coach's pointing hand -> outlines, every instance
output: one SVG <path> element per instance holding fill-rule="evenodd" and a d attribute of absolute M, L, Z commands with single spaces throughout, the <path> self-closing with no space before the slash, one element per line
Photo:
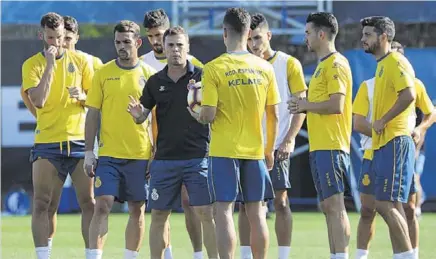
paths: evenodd
<path fill-rule="evenodd" d="M 142 115 L 143 116 L 144 109 L 141 103 L 138 102 L 133 96 L 129 95 L 130 102 L 129 102 L 127 110 L 135 120 L 139 119 Z"/>
<path fill-rule="evenodd" d="M 89 176 L 90 177 L 94 177 L 95 175 L 95 171 L 97 163 L 95 156 L 93 152 L 94 151 L 85 151 L 85 156 L 83 166 L 85 174 Z"/>

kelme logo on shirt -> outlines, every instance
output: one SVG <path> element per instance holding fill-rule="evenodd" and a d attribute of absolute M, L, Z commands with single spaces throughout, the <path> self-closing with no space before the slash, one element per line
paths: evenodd
<path fill-rule="evenodd" d="M 68 72 L 73 73 L 75 72 L 75 68 L 74 64 L 70 62 L 68 65 Z"/>
<path fill-rule="evenodd" d="M 378 74 L 379 78 L 380 77 L 382 76 L 384 71 L 384 67 L 382 66 Z"/>

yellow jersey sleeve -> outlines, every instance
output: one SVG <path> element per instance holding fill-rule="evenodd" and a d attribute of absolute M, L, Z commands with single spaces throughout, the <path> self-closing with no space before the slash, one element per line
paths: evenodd
<path fill-rule="evenodd" d="M 417 79 L 415 79 L 416 99 L 416 107 L 420 109 L 425 115 L 429 114 L 433 111 L 434 107 L 434 106 L 430 98 L 427 93 L 424 85 L 421 80 Z"/>
<path fill-rule="evenodd" d="M 292 57 L 289 57 L 287 63 L 287 79 L 290 92 L 293 94 L 307 90 L 307 86 L 306 85 L 302 66 L 300 62 L 296 59 Z"/>
<path fill-rule="evenodd" d="M 94 70 L 91 66 L 92 65 L 87 62 L 86 58 L 83 58 L 82 75 L 82 87 L 85 92 L 88 92 L 89 90 L 92 86 L 93 82 Z"/>
<path fill-rule="evenodd" d="M 363 81 L 359 88 L 354 101 L 353 106 L 353 114 L 357 114 L 365 117 L 368 115 L 369 111 L 369 104 L 368 93 L 367 84 Z"/>
<path fill-rule="evenodd" d="M 269 84 L 267 92 L 266 105 L 275 105 L 281 102 L 280 95 L 278 88 L 277 82 L 274 71 L 271 69 L 269 73 L 268 72 L 269 78 Z"/>
<path fill-rule="evenodd" d="M 195 57 L 193 55 L 192 58 L 190 62 L 195 66 L 198 67 L 203 68 L 204 66 L 204 64 Z"/>
<path fill-rule="evenodd" d="M 397 93 L 408 87 L 412 87 L 415 85 L 414 81 L 415 75 L 414 77 L 413 71 L 408 71 L 407 66 L 408 68 L 407 64 L 403 64 L 404 60 L 398 59 L 396 63 L 392 62 L 393 65 L 390 66 L 389 70 L 392 76 L 393 83 L 395 90 Z"/>
<path fill-rule="evenodd" d="M 100 58 L 93 56 L 93 67 L 94 71 L 96 71 L 100 69 L 103 65 L 103 63 Z"/>
<path fill-rule="evenodd" d="M 328 95 L 330 95 L 338 93 L 345 95 L 347 94 L 347 81 L 349 81 L 348 75 L 349 73 L 348 68 L 347 70 L 348 64 L 346 67 L 345 65 L 338 61 L 334 61 L 331 67 L 327 68 L 326 75 L 326 79 L 328 83 L 327 88 Z"/>
<path fill-rule="evenodd" d="M 27 60 L 23 63 L 22 70 L 22 87 L 24 91 L 26 91 L 31 88 L 37 87 L 40 81 L 41 77 L 40 73 L 38 72 L 40 68 L 43 71 L 46 68 L 42 67 L 38 68 L 38 66 L 34 63 L 32 58 Z"/>
<path fill-rule="evenodd" d="M 213 71 L 213 67 L 210 66 L 212 65 L 206 65 L 203 70 L 202 81 L 202 99 L 201 104 L 206 106 L 217 107 L 218 101 L 218 82 L 216 73 Z"/>
<path fill-rule="evenodd" d="M 95 74 L 92 81 L 92 85 L 91 89 L 87 92 L 86 106 L 93 107 L 91 108 L 101 109 L 103 100 L 103 98 L 102 83 L 100 79 L 100 70 L 95 73 Z"/>

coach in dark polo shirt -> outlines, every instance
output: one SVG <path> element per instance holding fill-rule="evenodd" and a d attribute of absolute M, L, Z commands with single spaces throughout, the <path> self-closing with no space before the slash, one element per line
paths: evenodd
<path fill-rule="evenodd" d="M 164 50 L 167 58 L 168 64 L 163 70 L 150 77 L 144 88 L 140 103 L 132 102 L 129 106 L 129 111 L 138 123 L 142 123 L 155 106 L 158 131 L 156 153 L 150 167 L 150 191 L 148 205 L 152 211 L 152 217 L 150 229 L 150 249 L 152 258 L 160 258 L 165 248 L 167 238 L 165 233 L 171 210 L 181 208 L 181 195 L 182 183 L 186 186 L 190 204 L 194 209 L 203 225 L 204 243 L 207 249 L 209 258 L 218 258 L 215 236 L 215 224 L 213 220 L 212 197 L 207 183 L 209 132 L 209 126 L 200 124 L 192 117 L 187 109 L 188 83 L 192 79 L 197 82 L 201 80 L 202 70 L 190 63 L 187 59 L 189 48 L 189 37 L 181 27 L 175 27 L 167 30 L 164 34 Z"/>

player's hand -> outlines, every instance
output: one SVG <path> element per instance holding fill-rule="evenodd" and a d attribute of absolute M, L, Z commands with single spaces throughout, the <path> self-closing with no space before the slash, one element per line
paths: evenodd
<path fill-rule="evenodd" d="M 265 158 L 266 164 L 268 171 L 272 170 L 274 165 L 274 152 L 266 152 L 265 154 Z"/>
<path fill-rule="evenodd" d="M 382 119 L 375 121 L 373 124 L 373 128 L 376 133 L 377 134 L 381 134 L 386 126 L 386 124 L 383 119 Z"/>
<path fill-rule="evenodd" d="M 57 48 L 54 46 L 49 46 L 48 48 L 44 50 L 44 54 L 47 64 L 53 65 L 55 64 L 55 60 L 57 52 Z"/>
<path fill-rule="evenodd" d="M 66 88 L 68 89 L 70 98 L 74 98 L 78 100 L 79 101 L 85 101 L 86 99 L 86 95 L 82 90 L 81 88 L 75 86 L 71 86 Z"/>
<path fill-rule="evenodd" d="M 136 100 L 133 96 L 129 95 L 129 97 L 130 101 L 128 105 L 127 110 L 135 120 L 136 119 L 142 118 L 140 117 L 143 116 L 144 112 L 144 108 L 141 103 Z"/>
<path fill-rule="evenodd" d="M 292 96 L 290 101 L 288 101 L 288 109 L 292 114 L 296 114 L 305 112 L 306 111 L 307 101 L 305 98 L 300 98 L 293 96 Z"/>
<path fill-rule="evenodd" d="M 189 113 L 190 113 L 192 117 L 200 123 L 201 123 L 200 120 L 200 114 L 195 112 L 188 106 L 187 109 Z"/>
<path fill-rule="evenodd" d="M 85 156 L 83 166 L 85 174 L 91 178 L 95 176 L 95 171 L 97 163 L 97 161 L 93 151 L 85 151 Z"/>
<path fill-rule="evenodd" d="M 294 144 L 294 140 L 289 141 L 285 140 L 280 145 L 277 151 L 277 160 L 280 161 L 287 160 L 294 151 L 295 146 Z"/>
<path fill-rule="evenodd" d="M 420 130 L 416 128 L 412 131 L 411 135 L 415 144 L 415 146 L 418 145 L 419 142 L 421 138 L 421 134 L 422 135 Z"/>

